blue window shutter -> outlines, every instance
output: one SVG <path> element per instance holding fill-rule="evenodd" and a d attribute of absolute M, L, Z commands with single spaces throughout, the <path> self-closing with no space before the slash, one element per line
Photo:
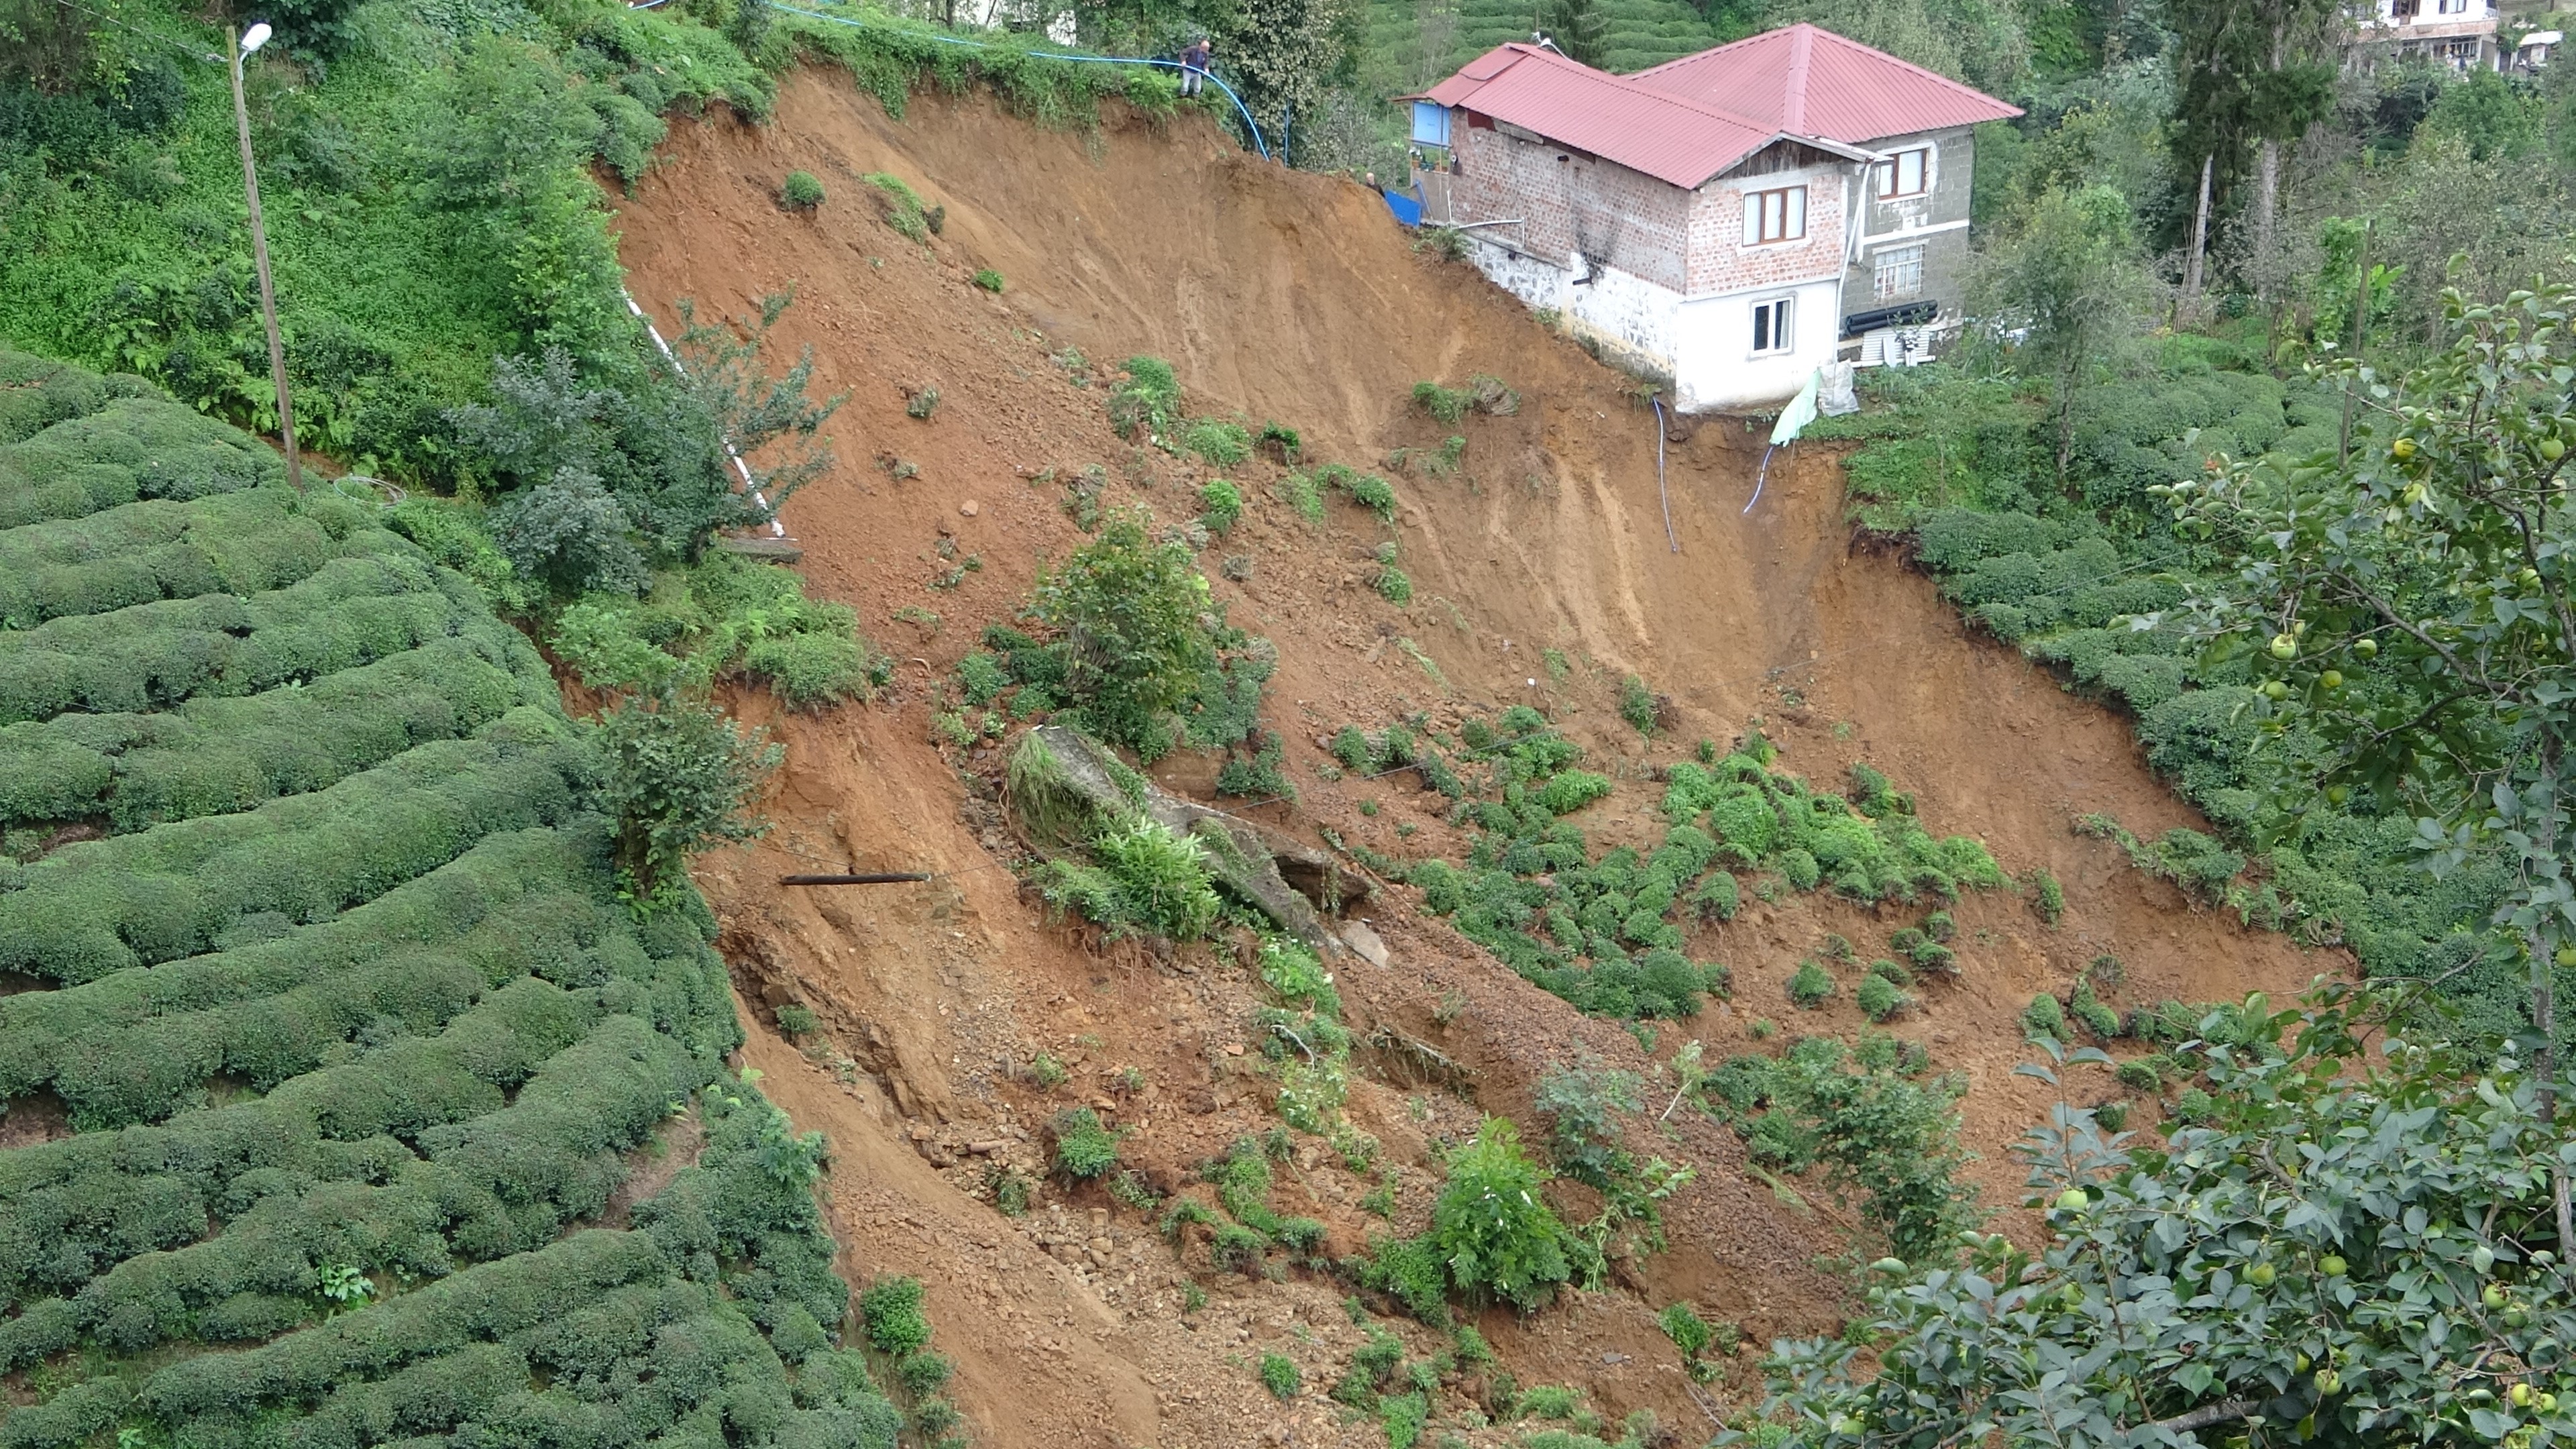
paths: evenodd
<path fill-rule="evenodd" d="M 1412 139 L 1415 143 L 1446 147 L 1449 143 L 1449 114 L 1446 108 L 1430 101 L 1415 101 L 1412 106 Z"/>

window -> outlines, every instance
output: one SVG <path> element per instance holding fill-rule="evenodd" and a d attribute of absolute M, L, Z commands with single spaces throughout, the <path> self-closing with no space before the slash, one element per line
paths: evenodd
<path fill-rule="evenodd" d="M 2401 22 L 2413 21 L 2418 16 L 2420 0 L 2391 0 L 2390 14 L 2392 19 Z"/>
<path fill-rule="evenodd" d="M 1434 102 L 1416 101 L 1412 107 L 1412 124 L 1411 139 L 1418 144 L 1446 147 L 1449 143 L 1450 116 L 1448 110 Z"/>
<path fill-rule="evenodd" d="M 1924 195 L 1928 188 L 1931 153 L 1930 148 L 1918 148 L 1898 153 L 1877 165 L 1878 193 L 1881 200 Z"/>
<path fill-rule="evenodd" d="M 1745 245 L 1756 245 L 1798 240 L 1805 236 L 1805 208 L 1807 187 L 1800 186 L 1745 193 Z"/>
<path fill-rule="evenodd" d="M 1879 301 L 1903 301 L 1919 296 L 1923 286 L 1924 248 L 1920 245 L 1882 249 L 1875 254 L 1874 293 Z"/>
<path fill-rule="evenodd" d="M 1792 348 L 1792 299 L 1783 298 L 1754 304 L 1752 311 L 1753 340 L 1751 351 L 1757 355 L 1786 352 Z"/>
<path fill-rule="evenodd" d="M 2438 0 L 2438 10 L 2440 14 L 2450 15 L 2467 13 L 2469 6 L 2468 0 Z"/>

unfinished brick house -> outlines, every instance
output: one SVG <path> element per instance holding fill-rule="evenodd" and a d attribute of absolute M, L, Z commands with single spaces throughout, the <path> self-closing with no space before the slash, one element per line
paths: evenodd
<path fill-rule="evenodd" d="M 1801 23 L 1623 77 L 1595 70 L 1539 45 L 1507 44 L 1483 55 L 1414 101 L 1414 139 L 1445 163 L 1425 192 L 1435 200 L 1430 219 L 1463 229 L 1476 264 L 1497 283 L 1634 369 L 1668 381 L 1682 412 L 1757 408 L 1791 398 L 1820 365 L 1838 358 L 1869 364 L 1919 360 L 1943 325 L 1955 325 L 1967 242 L 1973 124 L 2020 114 L 2014 107 L 1870 48 Z"/>

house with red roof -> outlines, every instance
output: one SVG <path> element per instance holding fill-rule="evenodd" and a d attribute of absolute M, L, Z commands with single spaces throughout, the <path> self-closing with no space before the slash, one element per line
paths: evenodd
<path fill-rule="evenodd" d="M 1871 48 L 1801 23 L 1623 76 L 1588 68 L 1541 44 L 1503 44 L 1413 100 L 1415 143 L 1440 160 L 1447 213 L 1430 219 L 1461 229 L 1471 256 L 1489 277 L 1626 367 L 1669 382 L 1682 412 L 1753 409 L 1789 400 L 1824 363 L 1918 361 L 1958 318 L 1967 239 L 1974 124 L 2019 115 L 2017 108 Z"/>

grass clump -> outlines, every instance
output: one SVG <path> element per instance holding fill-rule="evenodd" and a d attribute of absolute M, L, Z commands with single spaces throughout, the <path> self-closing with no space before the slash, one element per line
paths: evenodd
<path fill-rule="evenodd" d="M 1623 678 L 1616 707 L 1620 717 L 1641 734 L 1652 736 L 1658 728 L 1659 698 L 1640 676 L 1632 674 Z"/>
<path fill-rule="evenodd" d="M 932 231 L 920 196 L 908 183 L 891 173 L 873 171 L 861 178 L 875 190 L 881 218 L 893 229 L 910 240 L 927 245 Z"/>
<path fill-rule="evenodd" d="M 1873 971 L 1862 980 L 1855 993 L 1855 1003 L 1872 1022 L 1883 1022 L 1908 1007 L 1912 1002 L 1889 977 Z"/>
<path fill-rule="evenodd" d="M 1190 421 L 1182 431 L 1181 448 L 1218 467 L 1234 467 L 1250 457 L 1251 437 L 1249 430 L 1239 423 L 1221 419 L 1201 418 Z"/>
<path fill-rule="evenodd" d="M 780 195 L 781 204 L 787 211 L 810 212 L 820 206 L 825 199 L 824 187 L 809 171 L 793 170 L 787 174 L 781 186 Z"/>
<path fill-rule="evenodd" d="M 1394 523 L 1396 499 L 1391 486 L 1381 476 L 1361 474 L 1342 464 L 1327 464 L 1315 470 L 1314 478 L 1322 487 L 1343 493 L 1355 503 L 1376 515 L 1382 523 Z"/>
<path fill-rule="evenodd" d="M 1415 383 L 1411 395 L 1413 403 L 1439 422 L 1452 423 L 1459 421 L 1477 400 L 1474 391 L 1445 388 L 1435 382 L 1426 380 Z"/>
<path fill-rule="evenodd" d="M 1006 284 L 1003 274 L 996 270 L 988 267 L 977 269 L 972 278 L 974 285 L 990 293 L 999 294 L 1005 290 Z"/>

